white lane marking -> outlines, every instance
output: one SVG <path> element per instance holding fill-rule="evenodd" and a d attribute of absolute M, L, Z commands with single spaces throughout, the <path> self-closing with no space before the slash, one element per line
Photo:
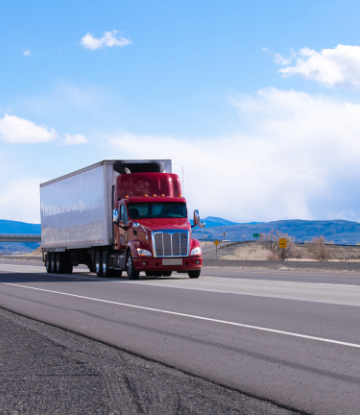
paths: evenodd
<path fill-rule="evenodd" d="M 199 316 L 182 313 L 171 311 L 136 305 L 89 297 L 67 293 L 27 286 L 18 284 L 8 283 L 4 283 L 2 284 L 19 287 L 62 295 L 88 300 L 121 306 L 131 308 L 155 312 L 189 318 L 217 323 L 250 329 L 279 334 L 300 338 L 312 340 L 356 348 L 360 348 L 360 344 L 351 343 L 334 340 L 306 335 L 296 333 L 273 329 L 250 325 L 222 320 Z"/>
<path fill-rule="evenodd" d="M 5 269 L 1 269 L 0 267 L 0 271 L 10 272 L 17 273 L 37 273 L 39 272 L 24 271 L 20 270 L 22 271 L 16 271 Z"/>
<path fill-rule="evenodd" d="M 68 278 L 73 279 L 77 278 L 83 275 L 78 275 L 77 273 L 71 274 L 62 274 L 48 273 L 45 271 L 30 271 L 16 270 L 4 269 L 0 268 L 0 271 L 16 273 L 24 273 L 41 274 L 39 275 L 44 274 L 52 276 L 55 276 L 59 278 Z M 78 270 L 77 272 L 80 274 L 86 274 L 90 271 L 84 271 Z M 82 278 L 87 278 L 92 277 L 90 274 L 86 275 Z M 81 281 L 84 279 L 79 279 L 77 280 Z M 76 277 L 72 276 L 76 274 Z"/>

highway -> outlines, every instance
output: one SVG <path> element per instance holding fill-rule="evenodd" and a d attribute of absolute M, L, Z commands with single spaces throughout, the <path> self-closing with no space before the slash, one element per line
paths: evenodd
<path fill-rule="evenodd" d="M 76 269 L 72 275 L 45 274 L 45 269 L 39 262 L 0 261 L 0 306 L 23 315 L 70 330 L 222 385 L 303 413 L 329 415 L 334 414 L 359 415 L 360 402 L 360 275 L 355 273 L 337 273 L 241 270 L 221 268 L 204 268 L 199 280 L 191 280 L 182 274 L 175 274 L 170 278 L 148 278 L 142 275 L 137 282 L 125 279 L 100 279 L 83 268 Z"/>

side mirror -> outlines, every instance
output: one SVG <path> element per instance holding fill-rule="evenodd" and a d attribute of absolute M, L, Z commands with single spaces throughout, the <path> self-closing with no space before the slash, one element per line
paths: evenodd
<path fill-rule="evenodd" d="M 118 209 L 114 209 L 113 212 L 113 223 L 118 223 L 119 221 L 119 211 Z"/>
<path fill-rule="evenodd" d="M 132 225 L 132 226 L 134 230 L 138 230 L 140 226 L 140 224 L 136 222 L 135 221 Z"/>
<path fill-rule="evenodd" d="M 194 210 L 194 218 L 193 223 L 194 221 L 193 225 L 196 226 L 200 224 L 200 217 L 199 210 Z"/>
<path fill-rule="evenodd" d="M 200 222 L 199 225 L 200 228 L 204 228 L 206 225 L 206 223 L 204 222 Z"/>

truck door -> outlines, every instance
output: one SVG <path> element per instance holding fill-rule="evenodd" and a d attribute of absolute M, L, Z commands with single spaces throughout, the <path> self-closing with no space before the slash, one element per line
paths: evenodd
<path fill-rule="evenodd" d="M 120 217 L 120 225 L 123 227 L 127 226 L 128 220 L 127 212 L 124 204 L 119 205 Z M 127 231 L 119 226 L 119 236 L 120 247 L 123 248 L 127 245 L 128 238 L 127 235 Z"/>

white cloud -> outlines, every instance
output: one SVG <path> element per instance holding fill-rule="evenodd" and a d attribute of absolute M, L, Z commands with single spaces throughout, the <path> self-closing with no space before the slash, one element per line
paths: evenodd
<path fill-rule="evenodd" d="M 294 53 L 289 58 L 285 58 L 278 54 L 275 57 L 275 61 L 283 66 L 291 64 L 292 60 L 296 61 L 293 66 L 287 66 L 279 70 L 283 77 L 288 77 L 292 75 L 299 75 L 307 79 L 314 80 L 327 87 L 343 86 L 350 88 L 360 88 L 360 47 L 356 46 L 342 45 L 340 44 L 332 49 L 324 49 L 319 52 L 308 48 L 300 49 L 298 53 Z"/>
<path fill-rule="evenodd" d="M 30 57 L 32 54 L 30 49 L 26 49 L 24 50 L 23 51 L 23 55 L 27 57 Z"/>
<path fill-rule="evenodd" d="M 22 221 L 32 223 L 40 223 L 40 197 L 39 184 L 46 181 L 39 178 L 28 178 L 26 179 L 13 181 L 7 184 L 7 185 L 0 194 L 0 218 L 10 220 Z"/>
<path fill-rule="evenodd" d="M 360 105 L 316 97 L 296 91 L 281 91 L 273 88 L 260 91 L 256 97 L 233 98 L 231 102 L 239 111 L 243 119 L 248 121 L 251 133 L 210 139 L 192 140 L 169 137 L 123 135 L 111 137 L 110 142 L 114 148 L 119 150 L 120 158 L 173 158 L 175 172 L 181 175 L 181 166 L 185 166 L 185 195 L 189 201 L 191 209 L 200 208 L 203 215 L 219 215 L 236 221 L 269 220 L 292 218 L 310 219 L 315 218 L 337 218 L 360 219 L 360 198 L 356 193 L 360 171 L 358 156 L 360 152 Z"/>
<path fill-rule="evenodd" d="M 122 47 L 131 44 L 132 42 L 130 39 L 122 37 L 116 37 L 117 31 L 115 30 L 111 32 L 104 32 L 104 36 L 101 38 L 96 38 L 89 33 L 86 34 L 81 40 L 81 44 L 86 48 L 92 49 L 96 49 L 104 47 L 111 47 L 115 46 Z"/>
<path fill-rule="evenodd" d="M 26 143 L 30 144 L 37 143 L 43 143 L 48 142 L 54 140 L 57 136 L 56 131 L 44 125 L 36 125 L 32 122 L 28 120 L 17 117 L 17 116 L 5 114 L 3 118 L 0 118 L 0 139 L 8 142 L 15 143 Z"/>
<path fill-rule="evenodd" d="M 0 118 L 0 138 L 4 141 L 16 144 L 31 144 L 51 142 L 58 139 L 60 143 L 67 145 L 71 145 L 87 143 L 88 141 L 86 137 L 80 134 L 71 135 L 69 134 L 65 134 L 63 139 L 59 138 L 57 133 L 55 130 L 44 125 L 36 125 L 31 121 L 12 115 L 5 114 L 3 118 Z"/>
<path fill-rule="evenodd" d="M 63 144 L 68 145 L 76 145 L 81 144 L 89 142 L 88 141 L 86 137 L 80 134 L 71 135 L 69 134 L 65 134 L 65 139 L 63 140 Z"/>
<path fill-rule="evenodd" d="M 282 55 L 277 53 L 277 54 L 274 55 L 274 60 L 276 64 L 284 66 L 287 65 L 291 64 L 292 62 L 293 57 L 291 56 L 287 58 L 283 57 Z"/>

